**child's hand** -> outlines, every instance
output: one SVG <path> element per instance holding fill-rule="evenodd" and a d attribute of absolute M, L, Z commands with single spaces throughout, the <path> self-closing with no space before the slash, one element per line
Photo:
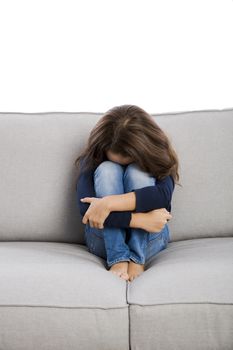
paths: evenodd
<path fill-rule="evenodd" d="M 86 197 L 81 199 L 81 202 L 91 203 L 82 220 L 82 222 L 85 224 L 89 221 L 90 226 L 93 227 L 100 229 L 104 228 L 103 224 L 105 220 L 108 216 L 110 212 L 107 201 L 103 198 L 91 197 Z"/>
<path fill-rule="evenodd" d="M 149 212 L 143 213 L 145 217 L 143 225 L 143 229 L 149 232 L 154 233 L 160 232 L 164 227 L 168 220 L 169 220 L 173 217 L 172 216 L 165 208 L 160 208 L 162 209 L 156 209 Z"/>

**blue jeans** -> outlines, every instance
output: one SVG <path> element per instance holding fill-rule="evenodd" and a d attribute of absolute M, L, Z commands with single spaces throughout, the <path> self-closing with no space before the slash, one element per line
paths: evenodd
<path fill-rule="evenodd" d="M 136 263 L 140 264 L 144 264 L 160 251 L 166 248 L 170 238 L 168 225 L 166 224 L 160 232 L 151 233 L 140 228 L 119 228 L 105 227 L 102 229 L 91 227 L 88 222 L 85 226 L 85 241 L 89 251 L 94 254 L 106 260 L 109 269 L 114 264 L 121 261 L 128 261 L 132 260 Z M 108 160 L 101 163 L 96 169 L 94 173 L 94 185 L 96 197 L 101 198 L 108 195 L 121 194 L 130 192 L 136 189 L 148 186 L 156 185 L 156 179 L 143 171 L 134 163 L 127 165 L 122 165 Z"/>

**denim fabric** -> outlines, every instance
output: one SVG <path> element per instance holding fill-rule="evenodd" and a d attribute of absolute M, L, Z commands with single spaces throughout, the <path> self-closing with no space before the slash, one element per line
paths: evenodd
<path fill-rule="evenodd" d="M 140 264 L 144 264 L 150 260 L 156 254 L 167 247 L 170 237 L 167 223 L 160 232 L 151 233 L 139 228 L 120 228 L 104 227 L 103 229 L 93 228 L 87 223 L 85 226 L 85 241 L 89 251 L 94 254 L 106 260 L 107 264 L 109 268 L 114 264 L 121 261 L 128 261 L 132 260 L 136 263 Z M 97 198 L 103 197 L 109 195 L 128 193 L 136 189 L 148 186 L 156 185 L 156 179 L 149 174 L 140 170 L 136 164 L 132 163 L 128 165 L 123 165 L 110 161 L 103 161 L 96 169 L 94 173 L 94 185 Z"/>

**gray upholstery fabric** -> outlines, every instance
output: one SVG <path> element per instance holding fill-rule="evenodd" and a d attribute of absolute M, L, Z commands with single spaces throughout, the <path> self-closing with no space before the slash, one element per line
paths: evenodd
<path fill-rule="evenodd" d="M 85 308 L 66 308 L 48 307 L 16 306 L 15 305 L 0 308 L 0 350 L 88 350 L 92 349 L 97 350 L 129 350 L 128 321 L 128 311 L 124 308 L 111 309 Z"/>
<path fill-rule="evenodd" d="M 138 278 L 128 285 L 127 299 L 130 306 L 130 333 L 131 349 L 156 350 L 171 350 L 175 349 L 184 350 L 212 350 L 233 349 L 233 237 L 212 238 L 188 240 L 170 243 L 167 249 L 160 251 L 146 267 L 146 271 Z"/>
<path fill-rule="evenodd" d="M 176 186 L 173 197 L 172 206 L 172 213 L 173 217 L 169 224 L 171 235 L 171 241 L 194 238 L 209 237 L 216 237 L 233 236 L 233 180 L 233 109 L 227 110 L 201 111 L 162 115 L 155 118 L 171 139 L 180 159 L 180 181 L 183 187 Z"/>
<path fill-rule="evenodd" d="M 88 252 L 86 247 L 74 244 L 46 242 L 0 242 L 0 346 L 0 350 L 87 350 L 91 349 L 102 350 L 129 350 L 129 336 L 128 305 L 126 299 L 126 282 L 106 270 L 104 260 L 97 257 Z"/>
<path fill-rule="evenodd" d="M 188 240 L 169 243 L 168 248 L 160 252 L 147 264 L 145 272 L 131 283 L 126 283 L 106 270 L 105 261 L 89 253 L 86 247 L 76 244 L 45 242 L 0 242 L 0 349 L 8 350 L 12 349 L 19 350 L 35 348 L 39 350 L 65 349 L 86 350 L 93 348 L 99 350 L 129 349 L 129 343 L 132 349 L 161 350 L 186 349 L 196 350 L 215 349 L 231 349 L 233 345 L 233 237 Z"/>
<path fill-rule="evenodd" d="M 66 307 L 109 308 L 127 308 L 125 281 L 116 277 L 106 269 L 104 260 L 88 252 L 87 248 L 83 245 L 62 243 L 46 242 L 0 242 L 0 270 L 1 282 L 0 305 L 12 305 L 12 304 L 33 306 Z"/>
<path fill-rule="evenodd" d="M 130 308 L 130 318 L 131 350 L 215 350 L 233 350 L 233 305 L 215 304 L 210 303 L 202 304 L 201 303 L 189 304 L 170 304 L 151 306 L 132 305 Z"/>
<path fill-rule="evenodd" d="M 167 248 L 159 252 L 146 267 L 146 271 L 137 279 L 130 286 L 128 293 L 128 300 L 129 304 L 149 305 L 173 303 L 224 303 L 233 304 L 233 237 L 226 237 L 222 238 L 208 238 L 187 240 L 169 243 Z"/>
<path fill-rule="evenodd" d="M 102 116 L 102 113 L 53 113 L 0 113 L 0 217 L 0 240 L 49 241 L 84 244 L 84 229 L 76 203 L 75 187 L 76 179 L 76 169 L 74 165 L 75 160 L 84 146 L 91 130 Z M 233 137 L 233 109 L 228 110 L 200 111 L 193 112 L 153 115 L 156 121 L 170 137 L 178 153 L 180 160 L 180 171 L 182 188 L 177 185 L 173 196 L 172 209 L 173 218 L 169 223 L 171 234 L 171 241 L 193 238 L 206 237 L 220 237 L 233 235 L 233 216 L 231 215 L 233 207 L 233 184 L 232 180 L 233 170 Z"/>
<path fill-rule="evenodd" d="M 0 160 L 1 164 L 0 171 L 0 240 L 50 241 L 76 243 L 85 243 L 83 234 L 84 228 L 76 205 L 75 184 L 77 170 L 73 164 L 84 144 L 91 129 L 101 115 L 78 113 L 0 113 Z"/>

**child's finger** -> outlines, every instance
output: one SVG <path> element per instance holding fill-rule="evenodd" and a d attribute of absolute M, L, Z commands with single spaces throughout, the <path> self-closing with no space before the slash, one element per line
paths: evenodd
<path fill-rule="evenodd" d="M 92 197 L 84 197 L 86 198 L 82 198 L 79 200 L 83 202 L 87 202 L 91 203 L 93 199 Z"/>

